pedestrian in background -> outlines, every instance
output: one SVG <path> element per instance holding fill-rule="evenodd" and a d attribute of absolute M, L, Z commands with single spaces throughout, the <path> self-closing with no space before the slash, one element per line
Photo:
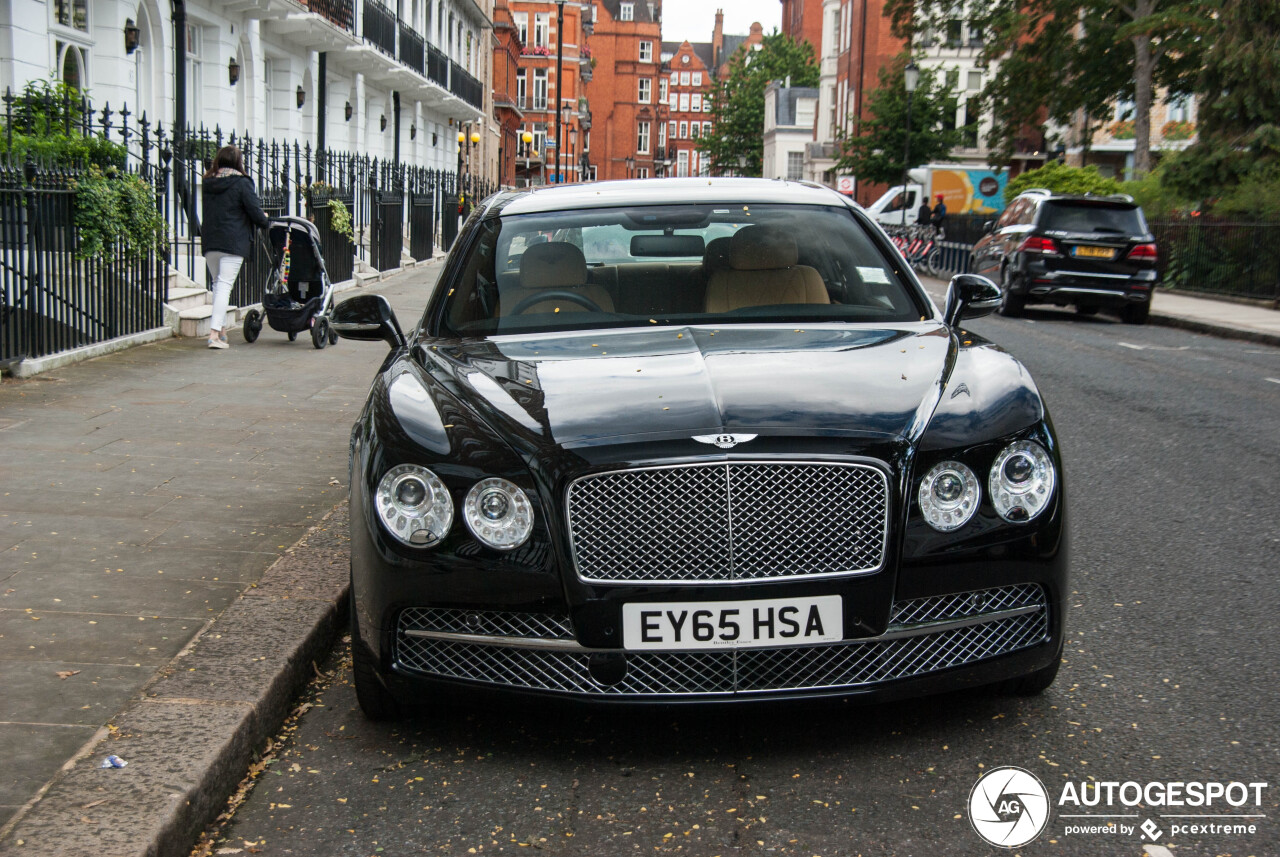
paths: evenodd
<path fill-rule="evenodd" d="M 926 226 L 931 224 L 932 220 L 932 211 L 928 203 L 927 198 L 923 198 L 917 212 L 916 219 L 917 226 Z"/>
<path fill-rule="evenodd" d="M 933 207 L 931 223 L 940 234 L 944 231 L 945 219 L 947 215 L 947 208 L 945 204 L 943 194 L 936 194 L 937 204 Z"/>
<path fill-rule="evenodd" d="M 252 250 L 253 226 L 268 228 L 269 220 L 263 211 L 253 183 L 246 175 L 242 153 L 236 146 L 228 145 L 219 149 L 208 171 L 204 174 L 201 236 L 203 253 L 212 283 L 213 309 L 208 347 L 216 349 L 229 348 L 225 332 L 230 293 L 244 260 Z"/>

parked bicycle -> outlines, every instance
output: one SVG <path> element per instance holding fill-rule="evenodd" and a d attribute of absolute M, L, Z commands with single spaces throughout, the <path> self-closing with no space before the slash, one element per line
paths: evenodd
<path fill-rule="evenodd" d="M 929 225 L 893 226 L 886 227 L 890 237 L 908 262 L 918 273 L 930 276 L 940 276 L 942 272 L 942 254 L 941 241 L 944 236 L 941 230 Z"/>

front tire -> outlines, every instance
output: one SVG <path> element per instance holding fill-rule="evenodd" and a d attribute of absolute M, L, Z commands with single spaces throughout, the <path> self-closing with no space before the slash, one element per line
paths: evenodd
<path fill-rule="evenodd" d="M 311 338 L 315 349 L 324 349 L 329 343 L 329 324 L 327 319 L 322 316 L 313 320 L 310 332 Z"/>
<path fill-rule="evenodd" d="M 246 342 L 251 343 L 255 342 L 259 335 L 263 326 L 262 315 L 258 310 L 254 309 L 247 313 L 243 323 L 243 335 Z"/>
<path fill-rule="evenodd" d="M 353 675 L 353 679 L 358 703 L 366 718 L 372 721 L 387 721 L 399 719 L 404 715 L 399 702 L 386 688 L 379 676 L 374 658 L 361 636 L 357 616 L 354 592 L 352 588 L 349 597 L 348 606 L 350 618 L 350 629 Z"/>

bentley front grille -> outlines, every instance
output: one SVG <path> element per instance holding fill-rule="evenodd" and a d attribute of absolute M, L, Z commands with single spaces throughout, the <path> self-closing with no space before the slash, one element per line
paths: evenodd
<path fill-rule="evenodd" d="M 894 603 L 892 625 L 879 637 L 808 647 L 699 651 L 605 653 L 625 658 L 625 670 L 617 683 L 603 683 L 592 675 L 592 653 L 557 632 L 570 627 L 568 616 L 471 612 L 481 619 L 467 621 L 468 611 L 407 610 L 401 613 L 396 657 L 399 666 L 411 672 L 496 685 L 582 695 L 649 697 L 693 695 L 719 695 L 849 688 L 872 685 L 971 664 L 1043 643 L 1049 636 L 1049 615 L 1044 589 L 1029 584 Z M 552 629 L 554 637 L 535 629 Z"/>
<path fill-rule="evenodd" d="M 627 470 L 585 476 L 570 485 L 567 501 L 569 528 L 577 571 L 582 580 L 605 583 L 644 582 L 703 583 L 867 573 L 880 569 L 885 557 L 890 493 L 885 471 L 866 464 L 734 462 L 711 464 Z"/>

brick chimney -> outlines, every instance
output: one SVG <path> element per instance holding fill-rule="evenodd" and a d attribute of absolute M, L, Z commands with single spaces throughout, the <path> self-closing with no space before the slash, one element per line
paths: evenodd
<path fill-rule="evenodd" d="M 713 62 L 716 67 L 723 63 L 723 46 L 724 42 L 723 35 L 723 26 L 724 14 L 722 9 L 717 9 L 715 16 L 715 23 L 712 40 L 713 54 Z"/>

